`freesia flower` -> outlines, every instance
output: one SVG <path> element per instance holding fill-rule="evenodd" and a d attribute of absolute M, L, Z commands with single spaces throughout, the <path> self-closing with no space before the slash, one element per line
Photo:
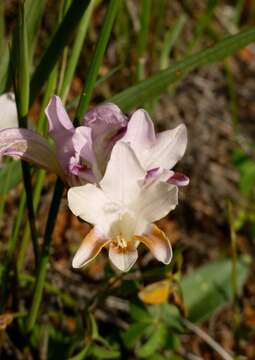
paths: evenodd
<path fill-rule="evenodd" d="M 170 242 L 166 235 L 153 223 L 165 216 L 176 207 L 178 200 L 178 187 L 165 181 L 164 174 L 149 182 L 146 181 L 146 171 L 140 163 L 134 151 L 129 144 L 119 141 L 113 148 L 104 176 L 98 185 L 90 184 L 71 188 L 68 192 L 68 205 L 73 213 L 94 226 L 85 238 L 73 259 L 73 267 L 78 268 L 84 266 L 97 256 L 103 247 L 109 247 L 109 258 L 116 267 L 123 271 L 128 271 L 136 261 L 138 256 L 137 248 L 140 242 L 144 243 L 158 260 L 166 264 L 171 261 L 172 253 Z"/>
<path fill-rule="evenodd" d="M 149 181 L 153 178 L 161 176 L 163 172 L 167 181 L 178 186 L 186 186 L 189 182 L 189 178 L 183 174 L 171 171 L 171 170 L 182 157 L 186 149 L 187 143 L 187 131 L 185 125 L 182 124 L 171 130 L 167 130 L 157 134 L 155 132 L 154 125 L 148 113 L 142 109 L 138 109 L 131 117 L 128 123 L 127 129 L 125 134 L 121 140 L 130 144 L 143 168 L 147 171 L 147 180 Z"/>
<path fill-rule="evenodd" d="M 70 186 L 79 185 L 89 182 L 94 182 L 99 181 L 102 177 L 114 143 L 122 136 L 127 124 L 126 116 L 122 114 L 118 107 L 110 103 L 104 104 L 96 107 L 85 115 L 84 120 L 84 125 L 75 128 L 68 116 L 59 97 L 53 96 L 48 105 L 45 111 L 48 119 L 49 131 L 49 135 L 55 141 L 56 149 L 52 148 L 46 139 L 38 134 L 28 129 L 16 128 L 5 129 L 0 131 L 0 158 L 5 155 L 26 160 L 55 173 L 62 178 L 63 182 Z"/>
<path fill-rule="evenodd" d="M 0 110 L 1 108 L 0 117 L 0 129 L 8 128 L 13 127 L 18 127 L 18 118 L 17 111 L 14 94 L 10 92 L 11 93 L 5 93 L 0 96 Z"/>

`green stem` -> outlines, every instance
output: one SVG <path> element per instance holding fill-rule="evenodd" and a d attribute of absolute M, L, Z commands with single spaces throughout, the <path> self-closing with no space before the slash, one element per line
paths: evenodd
<path fill-rule="evenodd" d="M 76 119 L 76 123 L 81 121 L 90 101 L 98 74 L 99 69 L 101 65 L 106 48 L 111 32 L 114 20 L 116 16 L 118 7 L 121 1 L 119 0 L 111 0 L 108 6 L 107 10 L 97 43 L 87 72 L 87 76 L 83 92 L 80 98 L 80 102 L 77 110 Z"/>
<path fill-rule="evenodd" d="M 50 244 L 55 223 L 64 188 L 63 184 L 59 178 L 58 178 L 56 183 L 47 221 L 43 245 L 37 274 L 35 287 L 32 302 L 32 306 L 29 313 L 27 326 L 28 332 L 31 332 L 34 327 L 37 317 L 42 297 L 45 281 L 46 276 L 49 257 Z"/>
<path fill-rule="evenodd" d="M 42 102 L 41 109 L 37 126 L 37 132 L 42 135 L 45 135 L 47 126 L 46 121 L 44 110 L 48 103 L 51 95 L 56 87 L 57 75 L 57 65 L 50 75 Z M 20 249 L 19 251 L 17 267 L 18 271 L 21 271 L 24 265 L 25 256 L 28 246 L 29 241 L 30 229 L 29 225 L 27 222 L 21 243 Z M 36 181 L 33 196 L 34 208 L 36 212 L 39 205 L 41 193 L 43 187 L 45 176 L 46 174 L 44 170 L 39 170 Z"/>
<path fill-rule="evenodd" d="M 77 33 L 72 50 L 70 56 L 65 74 L 63 81 L 62 88 L 61 86 L 62 92 L 62 99 L 64 103 L 66 100 L 71 83 L 78 61 L 82 48 L 83 43 L 86 36 L 89 23 L 94 7 L 102 0 L 91 0 L 91 1 L 81 21 L 81 23 L 78 28 Z"/>
<path fill-rule="evenodd" d="M 29 223 L 26 223 L 24 234 L 22 239 L 18 257 L 17 265 L 18 273 L 23 269 L 24 264 L 25 256 L 28 246 L 29 243 L 30 229 Z M 39 170 L 38 174 L 37 175 L 36 182 L 33 195 L 33 204 L 36 212 L 39 205 L 41 193 L 45 178 L 46 174 L 45 170 Z"/>
<path fill-rule="evenodd" d="M 16 88 L 15 80 L 13 81 L 15 90 L 18 113 L 19 127 L 27 127 L 27 116 L 29 108 L 29 58 L 27 32 L 24 9 L 24 3 L 19 3 L 19 17 L 18 36 L 19 40 L 18 55 L 18 87 Z M 37 232 L 35 224 L 35 217 L 33 205 L 32 192 L 32 186 L 30 170 L 30 166 L 26 163 L 22 161 L 22 166 L 23 178 L 24 186 L 26 194 L 27 208 L 31 235 L 34 251 L 36 265 L 38 263 L 39 255 L 39 248 L 38 241 Z"/>

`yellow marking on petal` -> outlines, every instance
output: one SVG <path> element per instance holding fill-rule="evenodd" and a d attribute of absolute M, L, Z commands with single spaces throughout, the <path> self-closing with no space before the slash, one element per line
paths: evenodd
<path fill-rule="evenodd" d="M 138 294 L 139 299 L 143 302 L 147 304 L 162 304 L 167 302 L 170 292 L 170 281 L 168 280 L 161 280 L 163 281 L 156 282 L 149 285 L 143 288 Z"/>

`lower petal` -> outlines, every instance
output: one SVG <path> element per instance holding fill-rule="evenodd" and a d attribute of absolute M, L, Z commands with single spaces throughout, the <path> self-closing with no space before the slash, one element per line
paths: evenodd
<path fill-rule="evenodd" d="M 120 270 L 124 272 L 127 272 L 135 263 L 138 257 L 138 253 L 135 244 L 127 244 L 129 245 L 123 248 L 119 246 L 115 246 L 112 242 L 109 247 L 109 257 L 112 263 Z"/>
<path fill-rule="evenodd" d="M 73 259 L 72 264 L 73 268 L 80 268 L 86 265 L 96 257 L 104 246 L 110 241 L 107 239 L 94 227 L 91 231 L 87 234 L 78 250 L 75 255 Z"/>
<path fill-rule="evenodd" d="M 172 256 L 172 250 L 170 242 L 168 238 L 165 233 L 156 226 L 157 225 L 151 224 L 153 225 L 150 225 L 147 231 L 141 236 L 136 236 L 135 238 L 143 243 L 147 246 L 155 258 L 161 262 L 165 264 L 169 264 L 171 262 Z"/>

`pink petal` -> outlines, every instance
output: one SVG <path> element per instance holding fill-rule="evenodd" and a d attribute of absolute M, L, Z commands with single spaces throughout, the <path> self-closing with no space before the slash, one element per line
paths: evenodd
<path fill-rule="evenodd" d="M 122 248 L 112 243 L 110 243 L 109 250 L 109 257 L 111 261 L 114 265 L 116 267 L 120 270 L 124 272 L 127 272 L 135 263 L 138 257 L 138 253 L 136 247 L 133 243 L 129 243 L 126 247 Z"/>
<path fill-rule="evenodd" d="M 76 128 L 73 136 L 72 139 L 73 144 L 76 155 L 77 156 L 83 159 L 88 165 L 92 165 L 95 161 L 95 158 L 92 147 L 92 141 L 91 130 L 89 127 L 81 126 Z"/>
<path fill-rule="evenodd" d="M 127 118 L 115 104 L 110 103 L 106 103 L 93 108 L 93 109 L 86 113 L 84 119 L 84 125 L 92 129 L 92 135 L 93 147 L 99 168 L 103 174 L 112 149 L 117 140 L 119 140 L 123 135 L 126 129 L 127 123 Z"/>
<path fill-rule="evenodd" d="M 174 172 L 170 170 L 159 168 L 155 168 L 148 171 L 147 172 L 145 180 L 144 186 L 148 186 L 155 182 L 159 182 L 159 181 L 163 182 L 167 182 L 171 176 L 172 177 L 174 174 Z"/>
<path fill-rule="evenodd" d="M 189 184 L 189 177 L 183 174 L 183 173 L 176 172 L 168 179 L 168 183 L 181 187 L 186 186 Z"/>
<path fill-rule="evenodd" d="M 182 173 L 160 168 L 155 168 L 150 170 L 148 170 L 146 175 L 145 184 L 143 185 L 147 186 L 153 183 L 153 182 L 160 181 L 167 182 L 170 184 L 175 185 L 179 187 L 187 186 L 189 183 L 189 177 L 185 175 Z"/>
<path fill-rule="evenodd" d="M 53 96 L 50 101 L 45 111 L 46 115 L 48 119 L 49 129 L 49 134 L 54 140 L 56 144 L 57 150 L 57 155 L 60 162 L 65 170 L 68 170 L 68 166 L 70 157 L 74 155 L 74 150 L 72 141 L 72 137 L 75 130 L 71 121 L 70 120 L 60 99 L 58 96 Z"/>
<path fill-rule="evenodd" d="M 168 238 L 163 231 L 159 229 L 155 224 L 149 226 L 147 232 L 145 233 L 141 236 L 136 236 L 135 238 L 143 243 L 147 246 L 155 258 L 165 264 L 169 264 L 171 262 L 172 256 L 172 250 L 170 242 Z"/>
<path fill-rule="evenodd" d="M 151 146 L 155 142 L 156 138 L 155 134 L 154 125 L 148 113 L 142 109 L 138 109 L 132 116 L 129 121 L 126 133 L 122 139 L 122 141 L 129 142 L 136 153 L 140 161 L 141 153 L 147 148 Z"/>
<path fill-rule="evenodd" d="M 109 241 L 95 228 L 93 228 L 86 236 L 82 242 L 82 243 L 75 255 L 73 259 L 72 265 L 74 268 L 78 268 L 82 267 L 86 265 L 96 257 L 104 246 L 106 246 Z"/>
<path fill-rule="evenodd" d="M 0 131 L 0 158 L 5 155 L 14 157 L 15 158 L 22 159 L 35 164 L 39 166 L 55 173 L 64 178 L 63 171 L 60 166 L 57 160 L 56 156 L 54 152 L 50 147 L 46 139 L 32 131 L 28 129 L 13 128 L 11 129 L 5 129 Z"/>

